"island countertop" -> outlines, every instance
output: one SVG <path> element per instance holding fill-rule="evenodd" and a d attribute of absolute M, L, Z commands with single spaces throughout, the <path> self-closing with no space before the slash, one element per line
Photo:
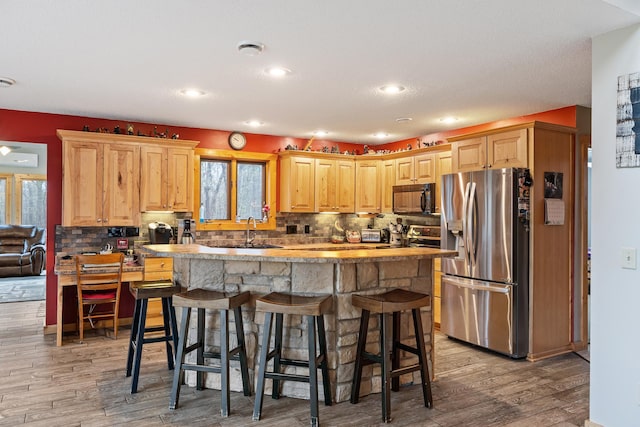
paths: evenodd
<path fill-rule="evenodd" d="M 380 247 L 384 244 L 328 244 L 289 245 L 278 248 L 233 248 L 211 247 L 195 244 L 186 245 L 176 244 L 157 244 L 144 246 L 144 250 L 156 256 L 170 256 L 176 258 L 189 258 L 219 260 L 243 260 L 285 262 L 325 263 L 343 264 L 360 262 L 364 259 L 383 262 L 390 261 L 402 261 L 410 259 L 425 259 L 456 256 L 456 251 L 422 247 Z"/>
<path fill-rule="evenodd" d="M 325 317 L 332 399 L 337 402 L 349 400 L 359 331 L 360 310 L 352 305 L 351 298 L 354 293 L 380 293 L 397 287 L 431 295 L 433 288 L 433 259 L 455 256 L 458 252 L 429 248 L 400 247 L 396 248 L 381 248 L 382 244 L 334 244 L 323 242 L 314 244 L 284 246 L 280 248 L 230 248 L 175 244 L 146 245 L 141 249 L 152 256 L 173 257 L 174 279 L 184 287 L 234 292 L 249 291 L 252 299 L 243 307 L 244 329 L 251 378 L 257 362 L 257 351 L 265 315 L 255 311 L 255 299 L 270 292 L 281 292 L 308 295 L 331 295 L 333 299 L 332 310 Z M 300 354 L 307 351 L 306 333 L 302 333 L 305 327 L 301 316 L 293 316 L 284 323 L 286 344 L 285 354 Z M 422 307 L 423 329 L 428 361 L 432 369 L 434 360 L 432 306 Z M 375 371 L 363 380 L 363 393 L 380 392 L 381 377 L 379 371 Z M 308 388 L 298 387 L 295 382 L 284 382 L 282 393 L 287 396 L 308 398 Z M 242 382 L 238 372 L 231 372 L 231 390 L 242 390 Z M 399 362 L 403 367 L 415 363 L 417 356 L 407 352 Z M 401 384 L 421 381 L 419 373 L 402 375 Z M 414 341 L 413 328 L 405 327 L 401 340 Z M 411 312 L 403 312 L 400 322 L 408 326 L 411 322 Z M 214 347 L 219 344 L 219 335 L 208 329 L 207 334 L 212 337 Z M 207 377 L 205 387 L 219 388 L 213 377 Z M 185 375 L 186 384 L 195 385 L 195 375 Z"/>

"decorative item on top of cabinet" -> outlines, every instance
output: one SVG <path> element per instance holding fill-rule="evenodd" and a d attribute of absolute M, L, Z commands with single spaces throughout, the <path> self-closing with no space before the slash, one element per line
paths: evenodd
<path fill-rule="evenodd" d="M 485 169 L 513 168 L 518 167 L 527 167 L 528 163 L 527 157 L 527 129 L 522 128 L 509 131 L 477 136 L 473 138 L 456 140 L 452 139 L 452 172 L 461 172 Z"/>

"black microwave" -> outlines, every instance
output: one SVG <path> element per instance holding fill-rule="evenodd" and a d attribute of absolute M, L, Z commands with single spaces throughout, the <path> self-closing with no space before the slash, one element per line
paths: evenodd
<path fill-rule="evenodd" d="M 396 214 L 431 214 L 435 213 L 435 183 L 430 183 L 426 184 L 417 184 L 393 186 L 393 212 Z"/>

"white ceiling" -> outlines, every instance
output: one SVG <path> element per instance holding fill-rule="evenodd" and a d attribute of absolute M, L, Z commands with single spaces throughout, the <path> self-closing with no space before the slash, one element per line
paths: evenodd
<path fill-rule="evenodd" d="M 573 105 L 591 106 L 591 36 L 640 22 L 638 0 L 261 0 L 217 0 L 213 1 L 131 0 L 90 1 L 82 0 L 3 0 L 0 6 L 0 76 L 17 80 L 15 86 L 0 89 L 0 108 L 66 114 L 173 125 L 307 138 L 317 129 L 329 130 L 328 140 L 364 143 L 388 142 L 471 125 Z M 238 52 L 237 45 L 247 40 L 265 44 L 263 54 L 249 57 Z M 275 80 L 264 75 L 264 68 L 278 64 L 293 71 L 285 79 Z M 395 96 L 383 96 L 376 88 L 389 83 L 399 83 L 408 89 Z M 189 86 L 206 91 L 207 95 L 194 101 L 178 93 Z M 460 118 L 457 123 L 447 126 L 438 120 L 447 114 Z M 254 118 L 265 124 L 254 130 L 243 122 Z M 379 142 L 371 135 L 380 130 L 390 134 Z M 411 123 L 395 123 L 399 117 L 412 117 Z"/>

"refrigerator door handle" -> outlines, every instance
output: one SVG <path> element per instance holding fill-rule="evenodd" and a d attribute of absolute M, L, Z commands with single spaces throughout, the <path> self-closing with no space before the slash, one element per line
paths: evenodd
<path fill-rule="evenodd" d="M 467 227 L 468 231 L 467 238 L 467 250 L 471 266 L 475 267 L 477 260 L 477 232 L 478 234 L 477 225 L 477 211 L 476 188 L 476 183 L 472 182 L 470 185 L 468 197 L 469 200 L 467 204 L 468 208 L 467 217 Z"/>
<path fill-rule="evenodd" d="M 465 264 L 470 265 L 469 241 L 468 218 L 468 207 L 469 203 L 470 183 L 467 183 L 465 189 L 463 200 L 462 215 L 462 240 L 464 244 Z"/>

